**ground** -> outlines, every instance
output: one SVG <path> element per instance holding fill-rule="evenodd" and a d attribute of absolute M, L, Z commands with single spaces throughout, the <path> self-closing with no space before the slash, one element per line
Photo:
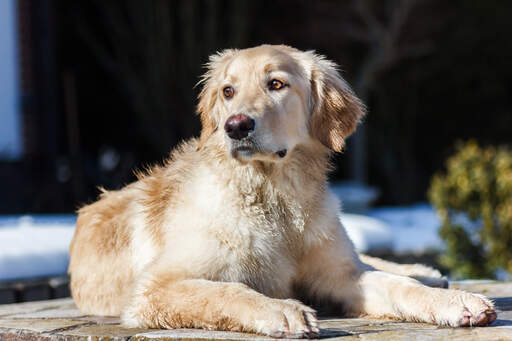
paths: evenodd
<path fill-rule="evenodd" d="M 78 311 L 71 299 L 52 300 L 6 305 L 0 305 L 0 340 L 129 340 L 133 341 L 162 339 L 171 340 L 274 340 L 266 337 L 249 334 L 195 330 L 164 330 L 128 329 L 120 327 L 118 318 L 108 317 L 85 316 Z M 482 282 L 467 281 L 451 283 L 451 287 L 484 294 L 494 298 L 498 312 L 498 318 L 490 327 L 460 328 L 446 328 L 420 323 L 405 323 L 387 320 L 379 320 L 360 318 L 341 319 L 335 318 L 321 320 L 321 334 L 319 338 L 344 341 L 356 340 L 512 340 L 512 282 Z"/>

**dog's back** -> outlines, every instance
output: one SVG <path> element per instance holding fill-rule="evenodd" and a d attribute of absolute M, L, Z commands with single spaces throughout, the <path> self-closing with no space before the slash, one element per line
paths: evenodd
<path fill-rule="evenodd" d="M 85 313 L 105 315 L 119 315 L 122 304 L 131 288 L 133 281 L 133 273 L 128 265 L 130 262 L 131 238 L 129 229 L 132 225 L 125 213 L 130 203 L 129 191 L 125 190 L 119 191 L 106 192 L 101 195 L 101 199 L 94 204 L 83 207 L 79 212 L 76 230 L 70 249 L 70 263 L 68 271 L 71 275 L 71 290 L 77 306 Z"/>

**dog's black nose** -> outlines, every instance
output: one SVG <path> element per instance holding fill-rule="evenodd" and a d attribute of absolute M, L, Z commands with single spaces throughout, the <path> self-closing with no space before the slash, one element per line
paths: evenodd
<path fill-rule="evenodd" d="M 250 132 L 254 130 L 255 124 L 255 120 L 243 114 L 237 114 L 229 117 L 226 122 L 224 128 L 228 136 L 232 139 L 240 140 L 241 139 L 247 137 Z"/>

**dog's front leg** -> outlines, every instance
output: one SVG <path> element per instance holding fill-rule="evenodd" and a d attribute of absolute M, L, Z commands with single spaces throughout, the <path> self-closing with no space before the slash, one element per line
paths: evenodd
<path fill-rule="evenodd" d="M 350 248 L 342 229 L 338 234 L 322 243 L 311 248 L 305 256 L 301 266 L 301 272 L 302 284 L 311 291 L 312 295 L 334 299 L 342 305 L 346 313 L 350 315 L 368 315 L 376 317 L 390 317 L 407 321 L 426 322 L 455 327 L 460 326 L 482 326 L 493 322 L 497 318 L 492 302 L 484 296 L 456 290 L 444 289 L 427 287 L 416 280 L 408 277 L 377 271 L 361 262 Z"/>
<path fill-rule="evenodd" d="M 464 326 L 484 326 L 490 324 L 497 318 L 492 302 L 484 296 L 461 291 L 428 287 L 411 278 L 378 271 L 364 271 L 360 278 L 359 284 L 363 298 L 361 308 L 363 313 L 375 316 L 387 316 L 402 319 L 408 321 L 426 322 L 455 327 Z"/>
<path fill-rule="evenodd" d="M 284 337 L 299 338 L 313 336 L 319 332 L 314 310 L 294 300 L 284 300 L 270 298 L 259 293 L 240 283 L 217 282 L 199 279 L 175 279 L 167 274 L 147 276 L 135 291 L 133 296 L 121 315 L 124 326 L 133 327 L 164 328 L 168 329 L 183 328 L 199 328 L 211 330 L 236 331 L 258 333 L 276 337 Z"/>

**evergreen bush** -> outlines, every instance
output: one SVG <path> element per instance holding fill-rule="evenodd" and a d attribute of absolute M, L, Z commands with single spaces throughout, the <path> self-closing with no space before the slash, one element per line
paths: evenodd
<path fill-rule="evenodd" d="M 446 243 L 446 250 L 440 258 L 441 264 L 449 269 L 453 278 L 484 278 L 495 277 L 497 270 L 502 269 L 512 273 L 512 151 L 505 146 L 481 148 L 474 140 L 464 143 L 458 143 L 456 153 L 446 161 L 446 174 L 438 174 L 433 177 L 428 194 L 429 199 L 440 215 L 442 222 L 440 234 Z"/>

